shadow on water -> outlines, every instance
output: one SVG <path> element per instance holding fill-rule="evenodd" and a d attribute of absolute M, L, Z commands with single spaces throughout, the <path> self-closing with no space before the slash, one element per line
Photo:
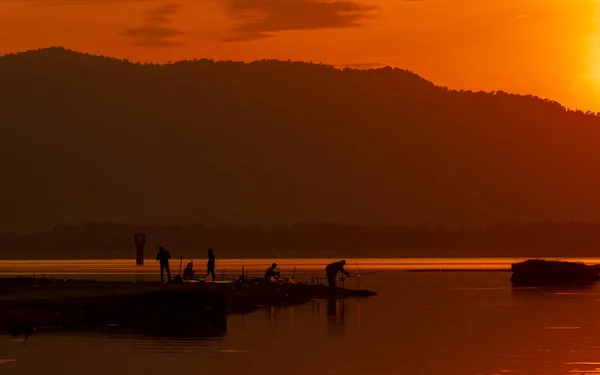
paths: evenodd
<path fill-rule="evenodd" d="M 37 335 L 52 334 L 65 334 L 69 335 L 88 334 L 97 334 L 108 335 L 116 337 L 122 336 L 135 337 L 142 339 L 171 339 L 181 341 L 195 341 L 212 340 L 225 337 L 227 333 L 227 316 L 220 316 L 210 319 L 190 322 L 176 321 L 170 321 L 164 324 L 138 324 L 120 325 L 116 324 L 112 325 L 64 328 L 56 328 L 48 327 L 29 332 L 12 332 L 13 339 L 23 339 L 25 344 L 30 340 L 34 339 Z"/>
<path fill-rule="evenodd" d="M 155 338 L 163 338 L 186 339 L 195 340 L 209 338 L 216 338 L 225 337 L 227 333 L 227 316 L 220 316 L 209 319 L 192 322 L 177 322 L 171 321 L 167 324 L 160 325 L 120 326 L 102 328 L 106 332 L 110 332 Z"/>

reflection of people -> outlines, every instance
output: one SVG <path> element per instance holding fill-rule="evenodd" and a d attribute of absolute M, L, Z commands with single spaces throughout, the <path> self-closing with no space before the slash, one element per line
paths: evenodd
<path fill-rule="evenodd" d="M 327 303 L 327 316 L 328 318 L 335 317 L 336 315 L 336 303 L 337 299 L 333 297 L 332 298 L 328 298 Z"/>
<path fill-rule="evenodd" d="M 183 275 L 183 279 L 186 280 L 193 280 L 194 278 L 195 271 L 193 269 L 193 262 L 189 262 L 184 270 Z"/>
<path fill-rule="evenodd" d="M 330 336 L 335 337 L 345 337 L 345 312 L 344 299 L 342 298 L 338 299 L 333 297 L 327 299 L 327 325 Z"/>
<path fill-rule="evenodd" d="M 171 276 L 169 266 L 169 260 L 171 256 L 170 252 L 161 246 L 159 246 L 159 250 L 157 254 L 156 259 L 160 262 L 161 282 L 161 283 L 164 282 L 164 273 L 166 270 L 169 284 L 171 281 Z"/>
<path fill-rule="evenodd" d="M 341 298 L 331 297 L 327 299 L 327 316 L 329 317 L 333 317 L 344 318 L 345 316 L 345 307 L 344 298 Z"/>
<path fill-rule="evenodd" d="M 344 265 L 346 264 L 346 260 L 340 260 L 342 261 L 332 263 L 326 266 L 326 272 L 329 286 L 331 287 L 335 287 L 336 286 L 335 281 L 336 275 L 340 272 L 346 275 L 346 276 L 350 276 L 351 274 L 344 269 Z"/>
<path fill-rule="evenodd" d="M 207 275 L 207 276 L 211 276 L 210 281 L 215 281 L 215 257 L 212 249 L 210 247 L 208 250 Z"/>
<path fill-rule="evenodd" d="M 280 279 L 280 273 L 277 269 L 277 265 L 278 264 L 274 263 L 266 270 L 265 275 L 265 279 L 268 281 L 276 281 Z"/>

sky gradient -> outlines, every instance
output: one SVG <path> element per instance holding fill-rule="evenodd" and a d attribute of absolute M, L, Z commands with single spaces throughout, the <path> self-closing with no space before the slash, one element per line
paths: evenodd
<path fill-rule="evenodd" d="M 331 1 L 309 0 L 184 0 L 180 1 L 138 0 L 0 0 L 0 54 L 54 46 L 63 46 L 74 50 L 147 62 L 164 62 L 185 59 L 202 58 L 252 61 L 265 58 L 300 60 L 360 68 L 378 67 L 388 65 L 408 69 L 437 84 L 457 89 L 497 90 L 536 95 L 556 100 L 569 107 L 600 112 L 600 0 L 347 0 Z"/>

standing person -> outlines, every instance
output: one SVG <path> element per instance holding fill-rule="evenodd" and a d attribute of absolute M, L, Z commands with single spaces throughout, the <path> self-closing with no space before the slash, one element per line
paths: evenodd
<path fill-rule="evenodd" d="M 212 249 L 210 247 L 208 250 L 207 275 L 207 276 L 211 275 L 211 282 L 215 282 L 215 257 Z"/>
<path fill-rule="evenodd" d="M 340 260 L 342 261 L 335 262 L 328 265 L 325 268 L 329 286 L 331 287 L 335 287 L 336 286 L 335 279 L 338 273 L 340 272 L 346 275 L 346 276 L 350 276 L 351 274 L 344 269 L 346 262 L 345 260 Z"/>
<path fill-rule="evenodd" d="M 159 250 L 157 254 L 156 259 L 160 262 L 161 282 L 162 284 L 164 281 L 164 272 L 166 271 L 169 284 L 171 281 L 171 277 L 169 265 L 169 260 L 171 256 L 170 252 L 161 246 L 159 246 Z"/>

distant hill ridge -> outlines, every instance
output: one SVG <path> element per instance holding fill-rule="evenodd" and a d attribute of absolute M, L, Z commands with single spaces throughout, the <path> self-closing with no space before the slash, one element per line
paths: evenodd
<path fill-rule="evenodd" d="M 135 63 L 74 52 L 61 48 L 51 48 L 0 57 L 0 168 L 4 176 L 0 189 L 0 229 L 22 231 L 41 230 L 62 222 L 111 221 L 158 224 L 199 222 L 267 225 L 302 221 L 413 225 L 421 222 L 473 226 L 509 221 L 567 220 L 598 221 L 600 217 L 600 150 L 600 116 L 569 110 L 553 101 L 532 96 L 448 90 L 405 70 L 386 68 L 370 70 L 337 69 L 325 65 L 267 60 L 250 63 L 197 60 L 163 65 Z"/>

